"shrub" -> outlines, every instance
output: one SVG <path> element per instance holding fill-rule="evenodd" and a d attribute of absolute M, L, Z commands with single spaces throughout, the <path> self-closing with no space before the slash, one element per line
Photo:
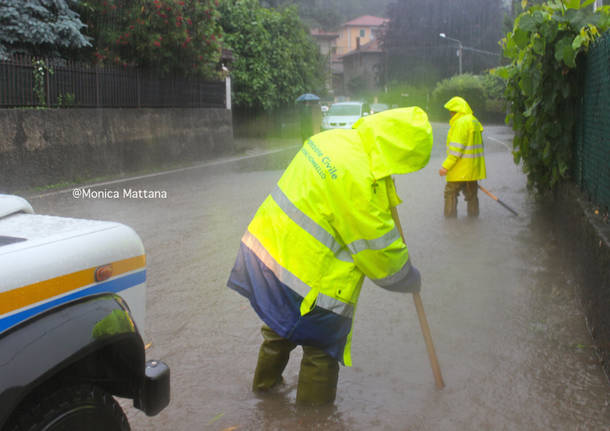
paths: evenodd
<path fill-rule="evenodd" d="M 486 73 L 482 75 L 463 74 L 439 82 L 432 93 L 431 114 L 434 118 L 445 120 L 448 118 L 448 112 L 442 107 L 449 99 L 455 96 L 463 97 L 470 105 L 478 119 L 484 122 L 492 122 L 501 123 L 505 115 L 505 102 L 503 94 L 505 87 L 505 82 L 497 76 Z"/>
<path fill-rule="evenodd" d="M 389 92 L 380 96 L 380 101 L 389 105 L 390 106 L 404 107 L 409 106 L 418 106 L 427 111 L 429 107 L 429 99 L 430 89 L 426 87 L 421 87 L 394 82 L 389 85 Z"/>
<path fill-rule="evenodd" d="M 87 25 L 86 33 L 94 40 L 94 61 L 101 64 L 133 65 L 156 68 L 165 74 L 174 73 L 206 77 L 216 76 L 216 66 L 219 60 L 222 40 L 222 30 L 219 24 L 218 0 L 150 0 L 136 1 L 114 0 L 88 0 L 80 3 L 80 13 Z"/>
<path fill-rule="evenodd" d="M 502 78 L 490 73 L 486 73 L 480 76 L 481 80 L 485 93 L 487 100 L 504 100 L 504 92 L 506 88 L 506 82 Z"/>
<path fill-rule="evenodd" d="M 432 116 L 439 118 L 448 118 L 448 112 L 442 107 L 451 97 L 459 96 L 465 99 L 471 107 L 475 114 L 483 113 L 486 108 L 486 92 L 480 76 L 469 74 L 462 74 L 443 80 L 437 84 L 432 93 L 432 97 L 430 109 Z"/>

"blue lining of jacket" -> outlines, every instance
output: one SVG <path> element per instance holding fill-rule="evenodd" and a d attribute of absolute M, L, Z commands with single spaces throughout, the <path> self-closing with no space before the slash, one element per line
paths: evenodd
<path fill-rule="evenodd" d="M 304 316 L 300 316 L 300 305 L 303 298 L 279 280 L 275 275 L 248 247 L 241 243 L 234 267 L 231 272 L 227 285 L 231 288 L 249 299 L 253 308 L 262 320 L 276 333 L 296 344 L 314 346 L 323 350 L 331 356 L 343 363 L 343 353 L 347 337 L 351 329 L 352 320 L 316 306 Z"/>

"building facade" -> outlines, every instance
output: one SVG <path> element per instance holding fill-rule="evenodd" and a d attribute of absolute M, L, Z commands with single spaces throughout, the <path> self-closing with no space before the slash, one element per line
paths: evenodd
<path fill-rule="evenodd" d="M 360 46 L 365 45 L 372 41 L 377 39 L 382 28 L 389 20 L 389 19 L 366 15 L 345 23 L 341 27 L 337 41 L 336 52 L 338 56 L 342 56 L 353 50 L 355 50 L 359 41 Z"/>
<path fill-rule="evenodd" d="M 390 19 L 366 15 L 361 16 L 343 24 L 337 32 L 326 32 L 319 29 L 311 29 L 311 35 L 317 43 L 321 53 L 327 60 L 327 74 L 326 83 L 329 94 L 336 98 L 342 96 L 350 96 L 354 93 L 353 89 L 357 87 L 361 90 L 374 90 L 380 88 L 383 77 L 383 71 L 385 55 L 380 46 L 379 39 L 384 27 Z"/>
<path fill-rule="evenodd" d="M 385 53 L 380 47 L 379 40 L 373 40 L 364 45 L 357 44 L 355 49 L 342 56 L 344 90 L 346 94 L 351 95 L 363 92 L 374 92 L 381 89 L 385 80 Z"/>

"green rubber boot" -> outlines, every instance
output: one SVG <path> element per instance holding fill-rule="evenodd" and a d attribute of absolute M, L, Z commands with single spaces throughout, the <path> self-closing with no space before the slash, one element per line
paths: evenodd
<path fill-rule="evenodd" d="M 259 351 L 258 360 L 253 381 L 252 390 L 256 392 L 267 392 L 282 382 L 282 374 L 288 362 L 290 353 L 296 346 L 296 345 L 278 335 L 267 326 L 263 326 L 261 330 L 264 340 Z"/>
<path fill-rule="evenodd" d="M 466 203 L 467 201 L 467 213 L 469 217 L 478 217 L 479 215 L 478 185 L 477 181 L 471 181 L 467 183 L 464 192 Z"/>
<path fill-rule="evenodd" d="M 335 399 L 338 379 L 339 366 L 338 361 L 330 356 L 320 349 L 309 346 L 303 346 L 303 355 L 299 375 L 296 399 L 297 403 L 302 405 L 317 406 L 333 403 Z"/>
<path fill-rule="evenodd" d="M 452 182 L 447 182 L 445 187 L 444 194 L 444 216 L 447 218 L 457 218 L 457 198 L 460 188 L 458 183 Z"/>

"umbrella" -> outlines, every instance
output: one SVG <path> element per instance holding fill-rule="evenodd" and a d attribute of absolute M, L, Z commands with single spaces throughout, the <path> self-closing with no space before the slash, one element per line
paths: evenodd
<path fill-rule="evenodd" d="M 307 93 L 300 95 L 296 100 L 296 102 L 309 101 L 316 101 L 320 100 L 320 98 L 314 94 L 308 93 Z"/>

